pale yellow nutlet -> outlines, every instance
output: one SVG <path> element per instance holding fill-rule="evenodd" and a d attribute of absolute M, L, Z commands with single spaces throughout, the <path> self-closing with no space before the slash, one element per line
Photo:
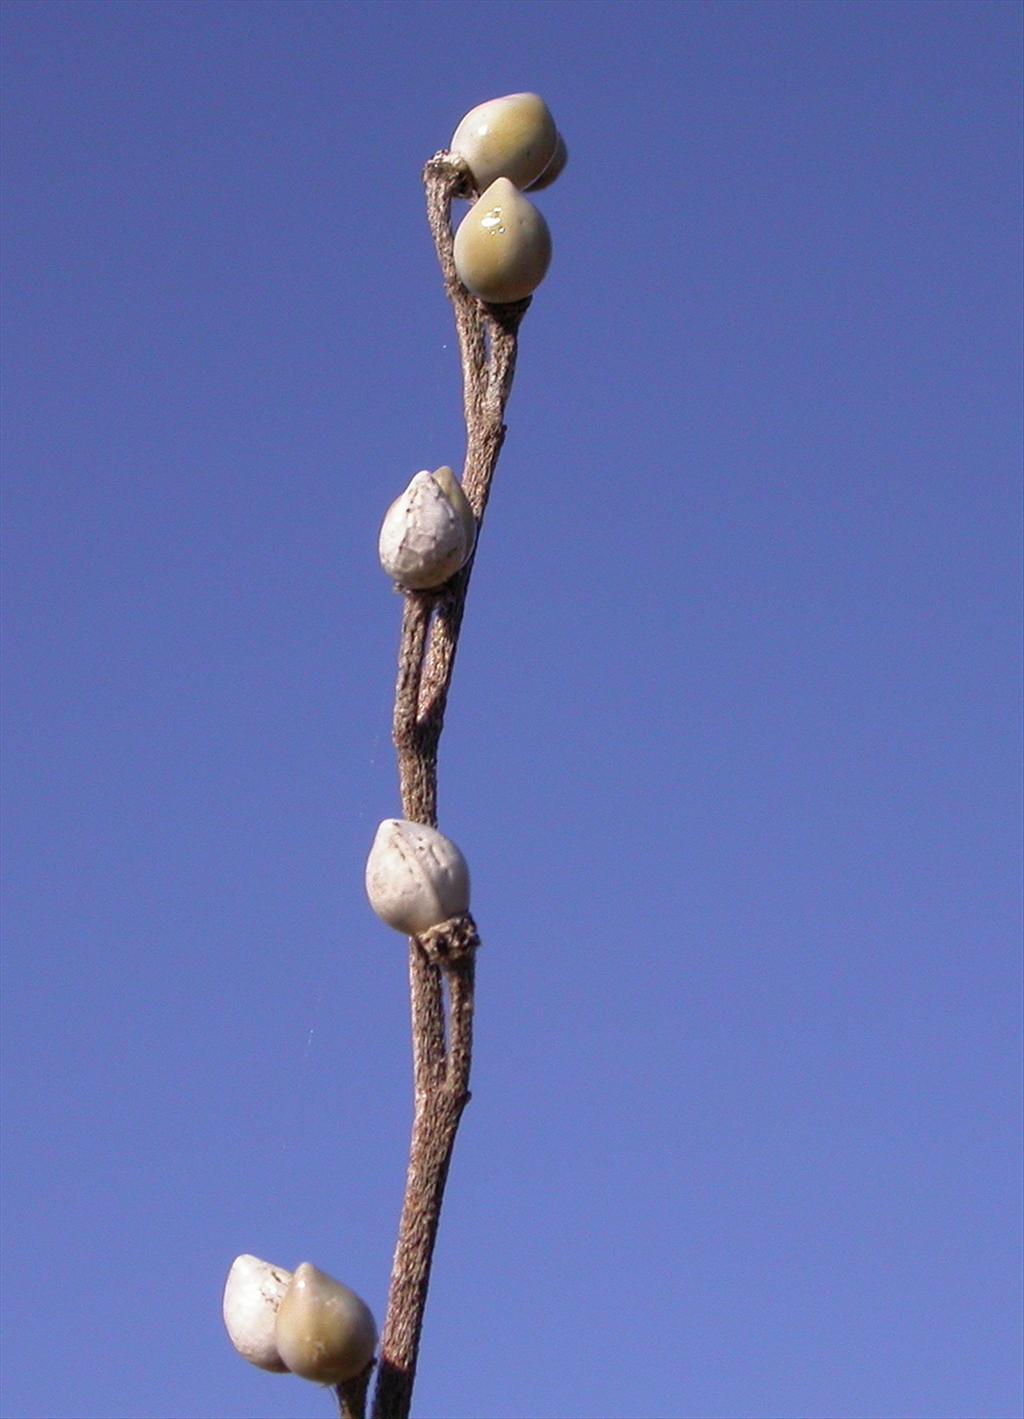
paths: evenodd
<path fill-rule="evenodd" d="M 540 179 L 555 157 L 558 146 L 558 135 L 554 120 L 544 100 L 535 93 L 511 94 L 493 99 L 479 105 L 466 114 L 457 127 L 451 141 L 450 150 L 464 159 L 472 174 L 477 191 L 482 192 L 498 177 L 506 177 L 522 189 Z"/>
<path fill-rule="evenodd" d="M 528 185 L 526 191 L 533 192 L 548 188 L 559 177 L 566 166 L 568 161 L 568 150 L 562 136 L 559 132 L 554 154 L 549 163 L 540 176 Z"/>
<path fill-rule="evenodd" d="M 371 1312 L 359 1296 L 308 1262 L 297 1267 L 277 1309 L 275 1339 L 280 1357 L 289 1370 L 302 1377 L 325 1384 L 339 1384 L 358 1376 L 372 1360 L 377 1345 L 377 1328 Z"/>
<path fill-rule="evenodd" d="M 487 188 L 460 224 L 454 239 L 454 261 L 459 278 L 468 289 L 486 303 L 495 304 L 514 302 L 529 296 L 543 280 L 551 260 L 551 236 L 543 216 L 509 179 L 500 176 Z"/>

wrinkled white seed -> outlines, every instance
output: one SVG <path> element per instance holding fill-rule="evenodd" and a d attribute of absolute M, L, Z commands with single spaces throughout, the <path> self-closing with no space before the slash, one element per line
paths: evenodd
<path fill-rule="evenodd" d="M 516 93 L 493 99 L 479 105 L 466 114 L 457 127 L 449 149 L 463 158 L 471 170 L 477 191 L 481 192 L 499 176 L 507 178 L 522 189 L 540 177 L 549 165 L 556 150 L 558 136 L 553 118 L 542 98 L 532 93 Z"/>
<path fill-rule="evenodd" d="M 275 1331 L 277 1348 L 288 1369 L 305 1378 L 327 1384 L 337 1384 L 353 1378 L 363 1371 L 373 1357 L 377 1341 L 377 1329 L 372 1313 L 358 1295 L 305 1261 L 298 1266 L 278 1308 Z"/>
<path fill-rule="evenodd" d="M 275 1338 L 275 1325 L 279 1305 L 293 1274 L 249 1254 L 243 1254 L 235 1259 L 229 1271 L 223 1296 L 223 1319 L 230 1338 L 237 1351 L 252 1364 L 269 1371 L 285 1372 L 288 1368 L 280 1357 Z"/>
<path fill-rule="evenodd" d="M 453 254 L 458 275 L 465 286 L 482 300 L 489 303 L 505 303 L 522 299 L 531 294 L 544 278 L 551 260 L 551 237 L 543 216 L 507 178 L 500 177 L 487 188 L 462 221 L 455 235 Z"/>
<path fill-rule="evenodd" d="M 472 553 L 475 537 L 475 519 L 465 494 L 450 468 L 443 467 L 432 472 L 423 469 L 415 475 L 401 496 L 392 503 L 385 516 L 380 532 L 378 548 L 382 568 L 399 584 L 409 589 L 430 589 L 441 585 L 458 571 Z"/>
<path fill-rule="evenodd" d="M 468 912 L 470 889 L 468 866 L 458 847 L 432 827 L 403 820 L 388 819 L 380 824 L 366 864 L 366 889 L 372 909 L 387 924 L 408 935 L 417 935 L 447 919 Z"/>

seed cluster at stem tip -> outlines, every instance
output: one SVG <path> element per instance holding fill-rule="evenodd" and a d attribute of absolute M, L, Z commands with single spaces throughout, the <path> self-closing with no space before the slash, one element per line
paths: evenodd
<path fill-rule="evenodd" d="M 551 238 L 545 219 L 524 194 L 548 187 L 566 167 L 567 149 L 545 102 L 534 93 L 515 93 L 481 103 L 460 120 L 449 146 L 425 168 L 428 215 L 448 293 L 455 307 L 466 390 L 467 458 L 464 488 L 448 465 L 418 472 L 386 511 L 377 548 L 382 568 L 406 597 L 394 729 L 405 818 L 389 818 L 380 823 L 366 863 L 365 886 L 371 907 L 382 921 L 413 940 L 410 958 L 416 1117 L 374 1400 L 374 1419 L 408 1419 L 433 1248 L 452 1146 L 468 1090 L 472 1048 L 473 958 L 479 939 L 471 916 L 469 867 L 457 845 L 436 829 L 436 752 L 468 579 L 490 482 L 505 433 L 502 418 L 514 374 L 518 323 L 551 261 Z M 307 1261 L 290 1271 L 245 1253 L 229 1269 L 223 1296 L 224 1325 L 237 1352 L 254 1366 L 335 1386 L 344 1419 L 364 1419 L 368 1384 L 375 1366 L 379 1332 L 372 1313 L 357 1294 Z M 455 159 L 459 181 L 438 186 L 438 159 Z M 472 203 L 453 236 L 449 208 L 455 195 Z M 447 1012 L 442 1004 L 441 979 L 447 980 Z M 487 388 L 487 405 L 470 399 Z"/>
<path fill-rule="evenodd" d="M 548 187 L 564 169 L 568 152 L 547 106 L 537 94 L 517 93 L 488 101 L 469 112 L 456 127 L 449 149 L 466 163 L 479 197 L 456 231 L 453 254 L 456 270 L 464 286 L 487 304 L 505 304 L 524 299 L 538 287 L 548 270 L 552 252 L 550 232 L 542 215 L 522 193 Z"/>

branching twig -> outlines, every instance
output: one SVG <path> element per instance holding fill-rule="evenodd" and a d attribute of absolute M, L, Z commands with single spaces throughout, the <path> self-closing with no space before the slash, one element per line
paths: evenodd
<path fill-rule="evenodd" d="M 445 922 L 409 944 L 415 1106 L 408 1173 L 381 1347 L 372 1419 L 408 1419 L 432 1258 L 449 1163 L 461 1114 L 470 1097 L 468 1089 L 471 1061 L 476 927 L 469 915 Z M 505 434 L 504 413 L 514 377 L 518 329 L 530 299 L 505 306 L 486 306 L 466 291 L 455 271 L 450 211 L 453 197 L 472 195 L 471 177 L 460 159 L 441 151 L 424 168 L 428 219 L 457 328 L 462 368 L 467 445 L 462 484 L 480 528 L 484 517 L 492 479 Z M 473 561 L 473 557 L 441 592 L 406 592 L 403 612 L 393 730 L 397 754 L 403 817 L 436 827 L 438 748 Z M 342 1419 L 363 1419 L 365 1397 L 338 1390 Z"/>

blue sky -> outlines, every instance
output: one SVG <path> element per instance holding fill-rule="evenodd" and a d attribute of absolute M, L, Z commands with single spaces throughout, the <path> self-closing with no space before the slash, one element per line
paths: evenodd
<path fill-rule="evenodd" d="M 999 1419 L 1020 1414 L 1020 8 L 1017 4 L 559 3 L 36 3 L 4 6 L 4 1414 L 12 1419 L 267 1419 L 331 1414 L 328 1396 L 239 1361 L 220 1327 L 220 1287 L 237 1252 L 323 1266 L 383 1310 L 405 1163 L 410 1104 L 404 945 L 369 913 L 361 873 L 377 821 L 398 811 L 389 725 L 400 605 L 375 562 L 382 512 L 416 469 L 462 460 L 455 341 L 423 215 L 419 168 L 476 102 L 522 88 L 542 92 L 570 146 L 570 168 L 538 201 L 554 233 L 554 262 L 525 323 L 507 441 L 482 538 L 441 757 L 440 823 L 468 855 L 482 936 L 474 1094 L 456 1150 L 416 1391 L 420 1419 L 873 1419 Z"/>

